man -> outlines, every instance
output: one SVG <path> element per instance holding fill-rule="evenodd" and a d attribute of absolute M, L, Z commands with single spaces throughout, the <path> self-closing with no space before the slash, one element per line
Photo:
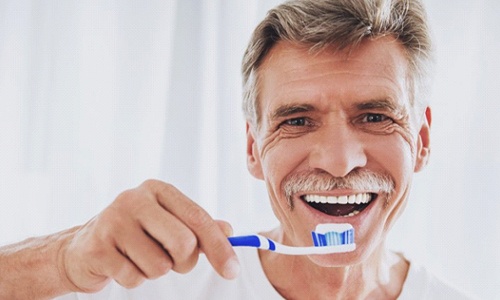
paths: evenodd
<path fill-rule="evenodd" d="M 406 205 L 413 174 L 425 166 L 429 156 L 431 112 L 426 100 L 427 74 L 431 60 L 431 48 L 424 10 L 420 1 L 410 0 L 379 1 L 345 0 L 298 0 L 283 4 L 270 12 L 254 33 L 243 60 L 244 108 L 247 121 L 247 160 L 249 172 L 266 183 L 274 212 L 280 223 L 280 227 L 262 234 L 281 243 L 296 246 L 311 246 L 310 232 L 320 223 L 350 223 L 355 229 L 357 249 L 353 252 L 326 255 L 290 256 L 239 248 L 237 255 L 227 240 L 232 228 L 226 222 L 214 220 L 200 207 L 170 184 L 152 180 L 123 193 L 105 210 L 86 224 L 47 237 L 37 238 L 2 248 L 0 254 L 0 296 L 6 299 L 48 298 L 72 292 L 83 294 L 68 294 L 66 299 L 156 299 L 160 298 L 187 299 L 275 299 L 459 299 L 465 297 L 413 264 L 401 254 L 386 250 L 385 237 Z M 362 204 L 351 203 L 352 199 L 364 199 Z"/>

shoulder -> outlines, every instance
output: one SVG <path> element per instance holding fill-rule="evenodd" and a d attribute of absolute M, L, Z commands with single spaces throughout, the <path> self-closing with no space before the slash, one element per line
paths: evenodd
<path fill-rule="evenodd" d="M 475 299 L 468 295 L 442 278 L 438 277 L 422 265 L 412 261 L 410 261 L 410 267 L 400 296 L 398 299 L 402 300 L 421 299 L 427 299 L 431 300 L 436 299 L 453 299 L 458 300 Z"/>

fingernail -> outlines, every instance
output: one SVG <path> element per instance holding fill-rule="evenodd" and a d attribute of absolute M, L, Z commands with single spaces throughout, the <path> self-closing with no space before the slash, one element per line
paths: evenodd
<path fill-rule="evenodd" d="M 223 277 L 227 279 L 233 279 L 237 277 L 240 271 L 240 265 L 237 259 L 233 258 L 226 263 L 223 273 Z"/>
<path fill-rule="evenodd" d="M 226 230 L 225 228 L 225 233 L 227 237 L 232 236 L 233 234 L 233 230 L 232 226 L 228 224 L 230 226 L 227 226 Z"/>

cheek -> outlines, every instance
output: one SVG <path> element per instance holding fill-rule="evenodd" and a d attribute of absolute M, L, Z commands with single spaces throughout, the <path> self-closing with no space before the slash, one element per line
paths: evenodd
<path fill-rule="evenodd" d="M 383 146 L 374 147 L 372 159 L 386 172 L 395 180 L 395 190 L 392 196 L 384 205 L 383 220 L 379 220 L 380 224 L 383 224 L 383 231 L 388 232 L 403 211 L 406 203 L 412 180 L 414 160 L 411 154 L 414 150 L 410 139 L 401 135 L 393 135 L 388 137 Z"/>
<path fill-rule="evenodd" d="M 284 221 L 283 214 L 290 213 L 290 207 L 282 189 L 282 185 L 286 177 L 303 168 L 307 168 L 308 147 L 304 143 L 300 143 L 297 139 L 282 139 L 278 141 L 275 140 L 263 145 L 260 152 L 261 156 L 262 168 L 266 185 L 274 212 L 282 221 Z"/>
<path fill-rule="evenodd" d="M 261 158 L 265 184 L 266 184 L 270 202 L 273 212 L 286 232 L 290 233 L 295 231 L 293 212 L 283 192 L 282 185 L 286 177 L 300 168 L 301 164 L 307 156 L 307 150 L 303 147 L 297 145 L 289 140 L 283 140 L 278 143 L 274 143 L 266 148 L 266 151 L 262 151 Z"/>
<path fill-rule="evenodd" d="M 302 141 L 302 143 L 297 139 L 282 139 L 278 137 L 274 139 L 266 139 L 263 144 L 260 153 L 265 180 L 273 184 L 273 186 L 279 186 L 284 178 L 301 166 L 308 156 L 308 148 Z"/>
<path fill-rule="evenodd" d="M 412 136 L 406 132 L 399 132 L 386 137 L 382 139 L 377 139 L 377 141 L 369 146 L 369 152 L 372 160 L 390 174 L 396 182 L 396 187 L 407 184 L 410 179 L 413 172 L 413 168 L 415 161 L 415 146 Z"/>
<path fill-rule="evenodd" d="M 397 170 L 401 170 L 395 173 L 407 173 L 411 168 L 412 162 L 413 160 L 410 155 L 411 149 L 408 144 L 402 143 L 391 143 L 390 146 L 380 147 L 377 153 L 378 161 L 383 163 L 386 169 L 392 173 Z"/>

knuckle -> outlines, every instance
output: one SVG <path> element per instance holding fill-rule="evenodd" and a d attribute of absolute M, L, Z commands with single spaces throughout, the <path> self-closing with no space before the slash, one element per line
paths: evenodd
<path fill-rule="evenodd" d="M 160 260 L 154 265 L 154 269 L 152 270 L 150 274 L 147 274 L 147 278 L 150 279 L 155 279 L 166 274 L 172 269 L 173 265 L 171 260 L 165 258 Z"/>
<path fill-rule="evenodd" d="M 158 187 L 158 193 L 164 197 L 164 198 L 167 197 L 167 198 L 172 195 L 176 195 L 180 194 L 180 191 L 173 185 L 169 183 L 164 183 L 162 182 L 161 186 Z"/>
<path fill-rule="evenodd" d="M 173 268 L 172 268 L 175 272 L 183 274 L 187 273 L 193 269 L 197 263 L 198 259 L 198 252 L 194 253 L 192 253 L 192 254 L 181 261 L 175 261 Z"/>
<path fill-rule="evenodd" d="M 153 179 L 146 179 L 141 185 L 141 187 L 144 187 L 149 190 L 153 191 L 157 191 L 169 193 L 177 191 L 177 190 L 172 184 L 164 182 L 159 180 Z"/>
<path fill-rule="evenodd" d="M 121 193 L 117 196 L 115 200 L 104 212 L 104 214 L 107 219 L 107 223 L 113 222 L 114 223 L 122 223 L 128 218 L 135 219 L 142 213 L 151 205 L 154 198 L 151 193 L 147 190 L 141 189 L 136 188 L 136 189 L 127 190 Z"/>
<path fill-rule="evenodd" d="M 139 276 L 131 277 L 124 279 L 123 284 L 122 284 L 125 288 L 130 289 L 134 288 L 138 286 L 144 282 L 145 278 L 141 276 L 137 275 Z"/>
<path fill-rule="evenodd" d="M 118 195 L 114 202 L 111 206 L 111 211 L 116 212 L 117 217 L 124 215 L 130 214 L 130 213 L 135 211 L 148 204 L 152 198 L 151 194 L 142 190 L 138 189 L 130 189 L 132 190 L 127 190 Z"/>
<path fill-rule="evenodd" d="M 146 181 L 143 185 L 145 189 L 153 195 L 156 200 L 161 204 L 165 204 L 164 200 L 165 201 L 169 201 L 170 197 L 181 194 L 181 193 L 174 185 L 160 181 L 151 179 Z"/>
<path fill-rule="evenodd" d="M 115 203 L 119 203 L 119 204 L 123 203 L 127 203 L 132 200 L 130 199 L 134 199 L 136 198 L 136 194 L 135 190 L 131 189 L 121 192 L 116 198 Z"/>
<path fill-rule="evenodd" d="M 136 287 L 142 283 L 145 279 L 144 275 L 141 273 L 134 267 L 130 265 L 126 264 L 124 264 L 119 268 L 115 277 L 115 280 L 121 285 L 126 288 L 132 288 Z"/>
<path fill-rule="evenodd" d="M 186 256 L 194 252 L 198 247 L 198 241 L 194 235 L 194 234 L 190 233 L 179 237 L 177 246 L 176 247 L 176 252 L 183 256 Z"/>
<path fill-rule="evenodd" d="M 195 235 L 190 231 L 177 235 L 175 242 L 175 246 L 168 250 L 169 254 L 172 259 L 173 263 L 172 269 L 179 273 L 186 273 L 193 269 L 197 262 L 199 254 L 198 241 Z"/>
<path fill-rule="evenodd" d="M 148 179 L 144 181 L 141 185 L 142 186 L 144 186 L 150 188 L 155 186 L 159 184 L 159 181 L 155 179 Z"/>

